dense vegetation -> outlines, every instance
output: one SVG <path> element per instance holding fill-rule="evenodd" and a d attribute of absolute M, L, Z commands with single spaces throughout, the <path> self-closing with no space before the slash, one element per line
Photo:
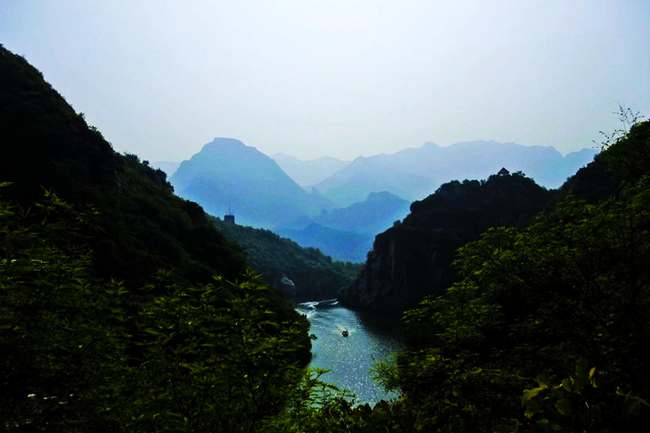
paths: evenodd
<path fill-rule="evenodd" d="M 205 285 L 178 284 L 170 272 L 153 274 L 146 285 L 131 291 L 118 281 L 94 278 L 90 252 L 84 240 L 95 224 L 93 216 L 80 214 L 50 193 L 29 210 L 0 201 L 0 352 L 0 386 L 3 391 L 0 407 L 3 428 L 13 431 L 249 431 L 264 418 L 277 412 L 300 377 L 300 369 L 305 360 L 307 322 L 280 308 L 272 290 L 253 277 L 234 283 L 216 277 Z"/>
<path fill-rule="evenodd" d="M 308 357 L 307 323 L 275 291 L 246 271 L 242 253 L 219 234 L 199 206 L 174 197 L 163 175 L 132 157 L 119 156 L 24 60 L 0 48 L 0 129 L 10 150 L 1 161 L 0 212 L 0 424 L 4 431 L 37 432 L 380 432 L 644 432 L 650 420 L 650 381 L 647 345 L 650 335 L 650 122 L 639 122 L 604 149 L 589 166 L 579 172 L 553 197 L 523 176 L 503 173 L 483 183 L 451 183 L 436 200 L 453 200 L 458 190 L 486 191 L 486 185 L 509 184 L 516 195 L 495 187 L 490 201 L 479 193 L 474 197 L 481 206 L 464 220 L 453 206 L 447 213 L 423 212 L 420 217 L 465 226 L 486 217 L 492 226 L 455 253 L 455 276 L 450 287 L 432 293 L 403 315 L 408 347 L 393 362 L 378 365 L 377 376 L 385 386 L 401 390 L 401 398 L 372 407 L 354 404 L 302 368 Z M 520 201 L 530 193 L 532 187 L 545 202 L 545 210 L 533 217 L 535 199 Z M 512 206 L 515 224 L 501 218 L 498 206 Z"/>
<path fill-rule="evenodd" d="M 301 370 L 310 357 L 306 323 L 278 293 L 247 272 L 242 252 L 221 235 L 198 205 L 175 197 L 162 172 L 153 170 L 135 157 L 116 154 L 98 131 L 86 124 L 26 61 L 0 47 L 0 126 L 5 151 L 1 160 L 0 219 L 0 427 L 4 431 L 144 431 L 252 431 L 266 418 L 279 412 L 302 375 Z"/>
<path fill-rule="evenodd" d="M 366 406 L 353 407 L 343 400 L 330 399 L 322 411 L 307 411 L 301 415 L 312 424 L 303 431 L 408 432 L 644 432 L 650 420 L 650 381 L 647 343 L 650 339 L 650 232 L 650 122 L 639 123 L 598 156 L 595 161 L 569 181 L 551 207 L 533 219 L 526 227 L 495 227 L 459 250 L 455 264 L 459 279 L 444 293 L 427 297 L 403 316 L 409 346 L 391 363 L 378 366 L 381 382 L 402 391 L 399 401 L 378 405 L 373 409 Z M 587 179 L 595 185 L 590 192 Z"/>
<path fill-rule="evenodd" d="M 220 231 L 226 238 L 239 245 L 245 251 L 249 265 L 262 275 L 269 284 L 282 290 L 287 295 L 297 300 L 315 300 L 332 298 L 336 297 L 340 289 L 350 284 L 360 269 L 360 265 L 335 261 L 314 248 L 303 248 L 291 240 L 283 238 L 268 230 L 253 228 L 225 222 L 215 217 L 214 221 Z M 290 279 L 294 287 L 287 283 L 285 278 Z"/>
<path fill-rule="evenodd" d="M 650 375 L 646 371 L 649 360 L 645 346 L 650 336 L 650 267 L 650 122 L 633 126 L 629 134 L 607 149 L 583 173 L 603 172 L 598 187 L 607 183 L 612 195 L 598 199 L 567 194 L 524 229 L 496 228 L 485 233 L 480 240 L 461 249 L 456 264 L 461 279 L 443 295 L 427 298 L 405 316 L 412 349 L 398 357 L 398 382 L 414 412 L 416 425 L 425 430 L 469 431 L 635 431 L 649 414 Z"/>
<path fill-rule="evenodd" d="M 88 126 L 81 114 L 77 114 L 56 91 L 47 84 L 40 73 L 21 58 L 0 47 L 0 128 L 4 152 L 0 162 L 1 181 L 13 182 L 4 190 L 5 197 L 28 207 L 41 196 L 44 188 L 51 190 L 68 203 L 97 210 L 97 229 L 91 239 L 93 270 L 102 276 L 120 278 L 129 286 L 142 284 L 150 274 L 159 269 L 173 267 L 179 275 L 194 280 L 208 281 L 215 272 L 234 278 L 244 270 L 245 263 L 240 251 L 220 235 L 199 206 L 175 196 L 162 171 L 152 169 L 132 155 L 122 156 L 113 151 L 97 129 Z"/>
<path fill-rule="evenodd" d="M 401 313 L 406 308 L 414 305 L 426 295 L 443 292 L 455 280 L 455 273 L 451 265 L 457 248 L 478 238 L 487 228 L 495 226 L 521 226 L 551 202 L 554 193 L 538 185 L 531 179 L 518 172 L 512 174 L 503 168 L 499 173 L 491 176 L 486 180 L 451 181 L 441 186 L 437 191 L 426 198 L 411 205 L 411 212 L 404 220 L 377 236 L 364 268 L 355 282 L 342 293 L 341 298 L 346 304 L 363 309 Z"/>

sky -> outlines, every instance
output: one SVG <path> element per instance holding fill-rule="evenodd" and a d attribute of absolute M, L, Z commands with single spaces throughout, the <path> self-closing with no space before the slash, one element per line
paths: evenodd
<path fill-rule="evenodd" d="M 121 152 L 134 153 L 150 161 L 187 159 L 215 136 L 236 137 L 268 154 L 285 153 L 306 159 L 327 155 L 344 159 L 391 152 L 429 142 L 443 145 L 466 140 L 498 140 L 533 145 L 553 145 L 563 153 L 594 145 L 600 130 L 611 131 L 619 126 L 614 112 L 621 105 L 650 115 L 650 0 L 443 1 L 423 0 L 286 0 L 282 1 L 152 0 L 0 0 L 0 44 L 28 59 L 63 96 Z"/>

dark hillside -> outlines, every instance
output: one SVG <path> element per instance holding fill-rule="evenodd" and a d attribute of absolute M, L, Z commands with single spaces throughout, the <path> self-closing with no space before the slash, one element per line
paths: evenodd
<path fill-rule="evenodd" d="M 447 291 L 427 297 L 403 316 L 410 345 L 399 357 L 396 375 L 404 397 L 402 409 L 409 408 L 423 431 L 480 432 L 507 431 L 539 432 L 552 431 L 583 432 L 641 432 L 650 420 L 650 377 L 647 373 L 650 301 L 650 121 L 635 124 L 629 132 L 603 150 L 596 160 L 573 176 L 563 187 L 557 200 L 525 227 L 493 228 L 483 233 L 479 239 L 460 248 L 455 265 L 459 278 Z"/>
<path fill-rule="evenodd" d="M 622 145 L 604 145 L 604 151 L 597 155 L 591 163 L 582 168 L 565 183 L 560 189 L 562 195 L 573 195 L 593 202 L 616 195 L 627 185 L 637 182 L 639 178 L 648 173 L 650 166 L 650 148 L 647 143 L 648 137 L 648 122 L 635 124 L 626 135 Z"/>
<path fill-rule="evenodd" d="M 411 213 L 399 224 L 378 235 L 375 240 L 373 250 L 369 253 L 367 262 L 355 283 L 341 293 L 341 298 L 346 304 L 365 309 L 399 311 L 418 302 L 424 295 L 443 291 L 453 280 L 451 265 L 456 249 L 462 245 L 477 238 L 488 227 L 506 225 L 522 225 L 549 203 L 553 194 L 520 173 L 511 174 L 504 170 L 484 181 L 454 181 L 443 185 L 432 195 L 411 205 Z"/>
<path fill-rule="evenodd" d="M 99 230 L 93 240 L 95 271 L 100 275 L 120 278 L 128 283 L 141 284 L 146 275 L 160 268 L 173 267 L 186 277 L 205 281 L 215 272 L 234 277 L 244 270 L 243 255 L 216 231 L 201 208 L 197 204 L 175 197 L 163 172 L 140 162 L 137 157 L 117 155 L 98 130 L 87 124 L 43 78 L 41 74 L 20 57 L 0 47 L 0 129 L 2 136 L 3 156 L 0 160 L 0 180 L 13 183 L 7 191 L 8 197 L 21 203 L 30 203 L 46 189 L 55 193 L 68 202 L 97 210 Z"/>
<path fill-rule="evenodd" d="M 120 155 L 62 99 L 25 60 L 0 47 L 0 130 L 3 156 L 0 160 L 0 390 L 0 430 L 12 432 L 211 432 L 255 431 L 263 419 L 279 414 L 300 378 L 309 356 L 308 324 L 278 292 L 247 271 L 243 252 L 221 235 L 199 205 L 176 197 L 163 172 L 153 169 L 133 155 Z"/>
<path fill-rule="evenodd" d="M 455 282 L 425 297 L 401 316 L 407 343 L 394 362 L 379 363 L 377 371 L 383 385 L 401 392 L 400 399 L 371 407 L 353 406 L 342 400 L 331 401 L 324 411 L 302 410 L 290 419 L 308 431 L 495 433 L 500 432 L 544 433 L 551 432 L 635 433 L 645 431 L 650 420 L 650 385 L 648 345 L 650 338 L 650 203 L 650 121 L 639 122 L 609 146 L 589 166 L 572 177 L 549 203 L 522 226 L 490 227 L 476 240 L 462 245 L 454 255 Z M 430 197 L 430 203 L 447 204 L 442 212 L 426 206 L 418 211 L 417 223 L 443 225 L 450 238 L 471 221 L 450 197 L 472 197 L 473 186 L 467 185 L 464 195 L 462 184 L 451 183 L 449 192 Z M 421 230 L 404 223 L 401 231 L 388 230 L 386 238 L 394 241 L 392 255 L 407 262 L 418 246 L 406 233 Z M 515 203 L 523 197 L 513 193 L 513 205 L 503 202 L 512 192 L 494 195 L 498 188 L 489 195 L 507 209 L 531 210 Z M 496 207 L 486 207 L 483 213 L 493 216 L 495 222 L 504 223 Z M 514 181 L 514 191 L 526 192 L 524 181 L 503 177 L 504 182 Z M 410 273 L 427 264 L 422 258 L 415 258 Z M 447 209 L 457 209 L 462 224 L 458 224 Z M 404 250 L 394 248 L 402 242 Z"/>

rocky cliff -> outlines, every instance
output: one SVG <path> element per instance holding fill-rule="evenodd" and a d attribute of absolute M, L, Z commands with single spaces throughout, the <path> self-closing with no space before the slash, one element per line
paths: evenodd
<path fill-rule="evenodd" d="M 453 181 L 443 185 L 432 195 L 411 205 L 411 213 L 401 222 L 377 236 L 364 268 L 355 282 L 340 293 L 341 301 L 351 307 L 378 311 L 399 312 L 420 300 L 423 296 L 444 290 L 454 280 L 454 273 L 451 265 L 456 251 L 461 245 L 478 238 L 483 231 L 492 226 L 522 225 L 549 203 L 554 194 L 520 173 L 511 174 L 505 169 L 483 181 Z"/>

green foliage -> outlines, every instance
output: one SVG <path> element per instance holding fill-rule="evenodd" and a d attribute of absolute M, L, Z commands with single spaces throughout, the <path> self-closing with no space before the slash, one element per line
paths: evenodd
<path fill-rule="evenodd" d="M 26 208 L 41 198 L 43 186 L 75 207 L 102 210 L 95 221 L 95 230 L 90 238 L 93 273 L 103 277 L 120 279 L 129 287 L 141 286 L 149 276 L 160 269 L 174 269 L 176 278 L 207 283 L 215 272 L 234 279 L 245 270 L 245 262 L 242 253 L 216 231 L 207 216 L 199 206 L 175 196 L 162 171 L 153 169 L 140 162 L 136 155 L 118 155 L 97 130 L 89 126 L 58 93 L 45 82 L 41 74 L 23 59 L 0 46 L 0 129 L 6 150 L 0 161 L 1 180 L 13 182 L 4 192 L 5 196 Z"/>
<path fill-rule="evenodd" d="M 0 47 L 0 129 L 17 153 L 1 160 L 1 172 L 10 182 L 0 182 L 0 424 L 4 431 L 39 432 L 379 432 L 644 432 L 650 420 L 650 357 L 647 349 L 650 327 L 650 121 L 635 124 L 564 186 L 551 207 L 524 226 L 525 221 L 553 197 L 518 173 L 493 176 L 486 182 L 450 182 L 434 195 L 413 205 L 414 213 L 395 232 L 401 233 L 422 221 L 450 234 L 447 253 L 468 240 L 477 239 L 457 250 L 455 283 L 445 292 L 435 291 L 403 316 L 409 347 L 392 362 L 377 365 L 374 373 L 386 387 L 403 391 L 398 401 L 358 406 L 350 396 L 321 381 L 323 371 L 303 372 L 309 354 L 308 322 L 254 274 L 244 274 L 242 255 L 216 232 L 199 206 L 174 197 L 164 177 L 133 156 L 117 156 L 95 128 L 91 127 L 21 58 Z M 414 230 L 424 243 L 431 239 Z"/>
<path fill-rule="evenodd" d="M 335 261 L 313 248 L 303 248 L 291 240 L 283 238 L 268 230 L 253 228 L 234 224 L 224 223 L 221 219 L 214 218 L 214 222 L 221 233 L 229 240 L 238 245 L 245 251 L 249 265 L 263 276 L 268 283 L 282 289 L 281 279 L 286 276 L 295 283 L 295 293 L 290 295 L 299 300 L 309 300 L 333 298 L 337 296 L 340 289 L 352 283 L 362 265 Z"/>
<path fill-rule="evenodd" d="M 309 357 L 308 325 L 279 294 L 245 271 L 243 253 L 220 235 L 199 205 L 175 197 L 163 173 L 141 163 L 135 155 L 117 155 L 96 128 L 91 127 L 43 79 L 42 75 L 23 59 L 0 47 L 0 129 L 9 149 L 0 161 L 3 180 L 0 196 L 0 429 L 11 431 L 131 431 L 253 431 L 264 418 L 280 412 L 289 392 L 294 388 Z"/>
<path fill-rule="evenodd" d="M 650 393 L 650 380 L 645 367 L 650 363 L 644 343 L 650 338 L 650 268 L 650 177 L 622 171 L 616 175 L 624 180 L 617 195 L 595 202 L 589 202 L 567 194 L 525 228 L 491 228 L 478 240 L 459 249 L 456 265 L 460 278 L 445 294 L 427 298 L 404 316 L 411 348 L 398 358 L 400 384 L 405 396 L 405 404 L 414 411 L 418 428 L 428 431 L 631 431 L 650 416 L 646 402 Z M 649 124 L 636 125 L 629 134 L 608 149 L 601 161 L 622 161 L 638 153 L 629 149 L 650 148 L 648 134 Z"/>
<path fill-rule="evenodd" d="M 109 385 L 118 373 L 123 344 L 119 336 L 124 315 L 120 305 L 114 301 L 117 293 L 122 293 L 122 287 L 116 282 L 92 282 L 89 273 L 90 261 L 88 251 L 71 244 L 69 240 L 80 234 L 65 227 L 71 222 L 75 228 L 84 218 L 76 218 L 69 207 L 48 193 L 45 200 L 27 211 L 0 200 L 0 337 L 1 367 L 0 386 L 3 392 L 0 408 L 0 416 L 13 431 L 28 427 L 34 431 L 65 430 L 66 426 L 78 425 L 80 429 L 93 428 L 105 422 L 100 409 L 110 406 L 113 395 Z M 50 240 L 67 231 L 70 235 L 57 245 Z"/>
<path fill-rule="evenodd" d="M 484 180 L 452 181 L 444 184 L 433 194 L 411 205 L 411 212 L 402 223 L 391 228 L 377 236 L 367 262 L 355 284 L 342 292 L 341 299 L 345 304 L 364 309 L 401 313 L 407 308 L 414 306 L 427 295 L 443 293 L 457 278 L 452 265 L 456 250 L 467 243 L 476 240 L 488 227 L 501 226 L 523 226 L 536 214 L 549 205 L 555 194 L 538 185 L 521 173 L 510 174 L 505 170 Z"/>
<path fill-rule="evenodd" d="M 379 384 L 387 391 L 400 391 L 400 383 L 399 372 L 397 364 L 397 356 L 395 354 L 387 359 L 378 361 L 375 363 L 371 371 L 371 374 L 374 381 Z"/>
<path fill-rule="evenodd" d="M 263 419 L 280 411 L 300 375 L 300 363 L 296 362 L 306 343 L 306 323 L 297 324 L 295 318 L 284 318 L 266 302 L 270 289 L 253 276 L 236 285 L 217 277 L 212 284 L 198 288 L 170 288 L 169 294 L 154 298 L 140 313 L 136 319 L 142 340 L 138 342 L 147 368 L 143 370 L 141 365 L 133 371 L 136 380 L 131 392 L 133 401 L 130 411 L 138 417 L 133 428 L 137 431 L 223 431 L 227 432 L 250 431 Z"/>
<path fill-rule="evenodd" d="M 169 431 L 218 432 L 252 431 L 266 418 L 280 412 L 299 379 L 308 354 L 307 321 L 293 312 L 274 290 L 263 284 L 257 276 L 250 274 L 235 283 L 218 276 L 205 286 L 181 283 L 169 272 L 160 272 L 151 276 L 148 283 L 134 290 L 125 288 L 119 281 L 95 278 L 86 242 L 97 216 L 78 213 L 54 195 L 47 193 L 42 201 L 26 209 L 0 199 L 0 349 L 0 383 L 3 393 L 0 403 L 0 418 L 8 431 Z"/>
<path fill-rule="evenodd" d="M 278 416 L 268 420 L 259 431 L 266 433 L 305 433 L 312 432 L 351 433 L 398 432 L 407 431 L 411 421 L 407 413 L 403 411 L 401 406 L 383 401 L 370 408 L 369 404 L 355 405 L 352 396 L 321 380 L 324 370 L 308 370 L 299 386 L 289 400 L 285 411 Z"/>

